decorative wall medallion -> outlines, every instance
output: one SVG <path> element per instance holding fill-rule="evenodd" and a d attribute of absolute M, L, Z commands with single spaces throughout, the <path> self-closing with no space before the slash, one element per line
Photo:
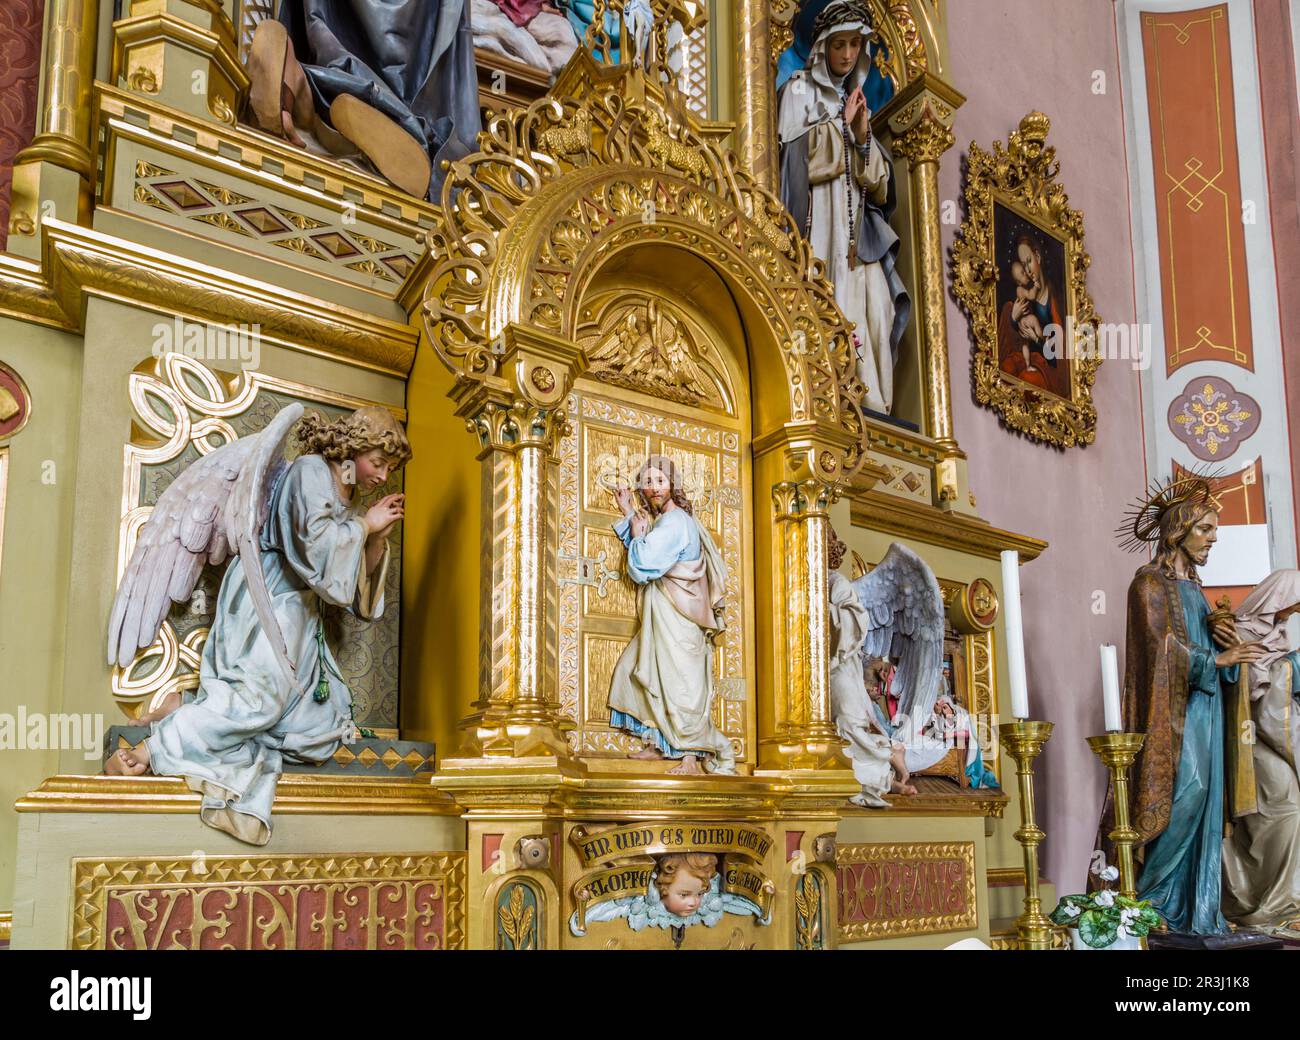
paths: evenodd
<path fill-rule="evenodd" d="M 1171 403 L 1168 416 L 1171 429 L 1198 459 L 1209 461 L 1225 459 L 1235 453 L 1240 444 L 1256 432 L 1261 422 L 1261 409 L 1255 399 L 1237 390 L 1223 378 L 1207 377 L 1190 382 L 1182 394 Z"/>
<path fill-rule="evenodd" d="M 17 372 L 5 363 L 0 362 L 0 443 L 4 443 L 18 433 L 29 421 L 31 410 L 31 398 L 27 386 Z"/>
<path fill-rule="evenodd" d="M 982 629 L 991 628 L 997 616 L 999 604 L 997 595 L 991 584 L 986 579 L 978 578 L 967 587 L 966 595 L 967 611 L 972 620 Z"/>

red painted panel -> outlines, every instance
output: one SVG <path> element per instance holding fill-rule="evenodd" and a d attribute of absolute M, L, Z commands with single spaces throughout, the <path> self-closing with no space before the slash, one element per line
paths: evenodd
<path fill-rule="evenodd" d="M 6 0 L 0 7 L 0 251 L 6 246 L 10 213 L 10 193 L 13 159 L 31 140 L 35 133 L 37 97 L 39 86 L 43 0 Z"/>
<path fill-rule="evenodd" d="M 1141 16 L 1154 168 L 1167 367 L 1168 373 L 1195 361 L 1222 361 L 1253 370 L 1253 352 L 1239 171 L 1227 5 L 1180 12 L 1143 12 Z"/>

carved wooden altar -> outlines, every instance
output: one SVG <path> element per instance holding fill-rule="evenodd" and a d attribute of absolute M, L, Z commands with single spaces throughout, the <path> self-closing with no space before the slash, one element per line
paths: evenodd
<path fill-rule="evenodd" d="M 961 96 L 946 82 L 944 30 L 931 0 L 871 0 L 898 95 L 874 122 L 898 161 L 903 276 L 918 306 L 904 345 L 899 397 L 916 430 L 863 417 L 850 335 L 819 264 L 775 196 L 774 61 L 794 10 L 789 0 L 718 3 L 654 0 L 657 14 L 722 22 L 717 78 L 734 98 L 705 123 L 649 68 L 594 60 L 581 48 L 547 94 L 511 93 L 486 120 L 478 152 L 452 164 L 437 204 L 411 199 L 379 180 L 238 125 L 248 82 L 238 61 L 237 0 L 128 1 L 114 31 L 112 68 L 94 80 L 95 4 L 49 0 L 43 123 L 15 173 L 16 231 L 0 264 L 0 313 L 82 338 L 88 361 L 66 403 L 83 415 L 74 470 L 115 476 L 78 487 L 74 566 L 84 585 L 110 593 L 122 553 L 150 505 L 148 477 L 227 430 L 236 435 L 280 394 L 332 408 L 375 400 L 405 413 L 416 456 L 406 474 L 400 638 L 358 650 L 358 669 L 376 649 L 390 686 L 374 692 L 388 736 L 438 742 L 434 780 L 285 776 L 275 811 L 289 817 L 274 846 L 224 879 L 196 875 L 185 860 L 196 800 L 178 780 L 88 778 L 74 757 L 22 801 L 25 861 L 34 863 L 44 832 L 77 849 L 74 888 L 15 928 L 20 942 L 62 933 L 79 946 L 152 944 L 159 885 L 137 883 L 137 870 L 173 872 L 188 921 L 203 921 L 209 899 L 237 904 L 251 943 L 367 945 L 381 931 L 410 946 L 823 948 L 849 942 L 943 941 L 991 933 L 987 872 L 1016 862 L 1002 791 L 967 791 L 943 778 L 923 778 L 921 794 L 874 813 L 847 805 L 857 788 L 830 717 L 826 558 L 830 525 L 870 564 L 903 539 L 930 562 L 943 584 L 970 712 L 991 724 L 998 707 L 997 552 L 1011 547 L 1031 559 L 1044 545 L 979 520 L 952 422 L 936 173 Z M 635 626 L 635 589 L 624 575 L 610 486 L 652 452 L 680 462 L 690 496 L 728 563 L 727 627 L 714 656 L 715 721 L 734 745 L 740 776 L 680 778 L 626 759 L 630 738 L 608 726 L 609 672 Z M 646 858 L 695 848 L 719 855 L 723 889 L 749 895 L 767 918 L 736 918 L 678 936 L 581 918 L 604 891 L 648 877 Z M 164 667 L 107 672 L 94 639 L 68 652 L 66 703 L 94 705 L 114 692 L 132 710 L 161 689 L 191 686 L 204 625 L 176 620 L 151 653 Z M 265 373 L 159 364 L 133 341 L 159 317 L 260 324 L 268 353 Z M 77 835 L 113 813 L 132 814 L 150 856 Z M 311 886 L 335 859 L 347 864 L 337 897 L 390 907 L 378 916 L 338 914 Z M 270 905 L 258 879 L 287 871 L 285 856 L 300 859 L 301 895 Z M 98 634 L 100 603 L 72 597 L 67 626 Z M 263 904 L 283 926 L 259 933 L 248 923 Z M 196 70 L 208 77 L 206 95 L 187 89 Z M 31 870 L 19 882 L 26 897 L 40 888 Z"/>

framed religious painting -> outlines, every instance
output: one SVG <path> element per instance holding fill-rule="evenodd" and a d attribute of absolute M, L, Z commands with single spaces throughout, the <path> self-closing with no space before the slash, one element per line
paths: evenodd
<path fill-rule="evenodd" d="M 1066 192 L 1058 182 L 1059 162 L 1046 142 L 1051 121 L 1037 111 L 1024 118 L 1005 146 L 996 141 L 991 152 L 972 143 L 967 162 L 965 192 L 966 216 L 951 251 L 954 295 L 968 316 L 973 340 L 972 379 L 976 401 L 995 410 L 1006 426 L 1034 440 L 1061 448 L 1091 444 L 1095 438 L 1097 415 L 1092 390 L 1104 351 L 1100 349 L 1097 317 L 1085 281 L 1090 259 L 1084 248 L 1083 214 L 1069 206 Z"/>

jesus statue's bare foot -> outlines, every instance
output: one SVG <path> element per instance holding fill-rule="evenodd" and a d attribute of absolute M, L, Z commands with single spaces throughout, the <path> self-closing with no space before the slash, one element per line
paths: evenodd
<path fill-rule="evenodd" d="M 149 725 L 167 716 L 177 709 L 181 703 L 181 696 L 179 692 L 174 692 L 166 695 L 157 708 L 138 717 L 135 721 L 136 725 Z"/>
<path fill-rule="evenodd" d="M 895 794 L 910 795 L 914 795 L 918 794 L 918 790 L 913 784 L 898 780 L 891 780 L 890 793 Z"/>
<path fill-rule="evenodd" d="M 641 750 L 628 755 L 629 758 L 635 760 L 659 760 L 664 757 L 662 751 L 658 748 L 652 745 L 648 745 Z"/>
<path fill-rule="evenodd" d="M 143 742 L 139 747 L 130 749 L 120 749 L 110 756 L 105 764 L 104 771 L 105 775 L 132 776 L 142 775 L 148 770 L 149 754 Z"/>
<path fill-rule="evenodd" d="M 699 762 L 698 757 L 692 754 L 685 754 L 679 764 L 666 771 L 668 774 L 677 775 L 701 775 L 704 771 Z"/>

